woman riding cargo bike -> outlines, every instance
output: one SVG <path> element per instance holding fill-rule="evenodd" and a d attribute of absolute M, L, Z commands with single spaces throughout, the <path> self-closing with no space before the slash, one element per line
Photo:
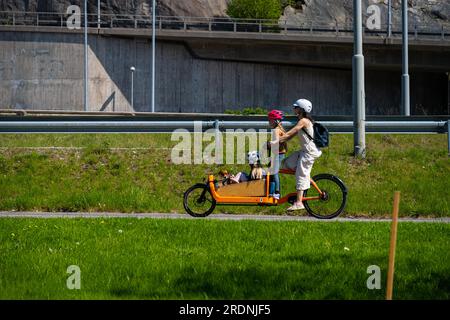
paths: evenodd
<path fill-rule="evenodd" d="M 279 150 L 279 146 L 296 136 L 299 138 L 299 150 L 293 153 L 283 161 L 280 170 L 271 170 L 261 179 L 222 186 L 216 180 L 213 175 L 209 175 L 205 183 L 198 183 L 189 188 L 184 194 L 183 204 L 187 213 L 195 217 L 205 217 L 212 213 L 216 205 L 242 205 L 275 206 L 288 202 L 292 204 L 287 211 L 293 211 L 305 209 L 310 215 L 320 219 L 330 219 L 336 217 L 344 211 L 347 198 L 347 188 L 339 178 L 330 174 L 319 174 L 311 178 L 310 174 L 315 160 L 321 156 L 322 152 L 316 144 L 320 144 L 316 136 L 316 128 L 321 128 L 319 124 L 315 123 L 310 114 L 312 107 L 311 102 L 305 99 L 299 99 L 292 105 L 299 120 L 293 128 L 279 136 L 268 144 L 275 150 Z M 276 174 L 290 174 L 296 176 L 296 192 L 289 193 L 282 197 L 269 191 L 271 182 L 275 182 Z"/>

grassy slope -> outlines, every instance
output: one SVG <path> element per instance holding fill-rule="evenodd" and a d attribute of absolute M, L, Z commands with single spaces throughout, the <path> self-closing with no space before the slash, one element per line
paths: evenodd
<path fill-rule="evenodd" d="M 170 135 L 122 134 L 82 134 L 76 135 L 41 134 L 37 135 L 0 135 L 0 210 L 89 211 L 157 212 L 183 212 L 182 194 L 192 184 L 203 181 L 208 173 L 217 173 L 221 167 L 231 171 L 248 170 L 246 165 L 173 165 L 170 160 L 170 147 L 177 144 L 170 141 Z M 445 135 L 367 135 L 367 161 L 356 161 L 352 156 L 352 137 L 348 135 L 331 135 L 331 148 L 324 149 L 324 154 L 315 164 L 313 174 L 325 172 L 336 174 L 343 179 L 349 189 L 349 200 L 345 215 L 362 215 L 377 216 L 390 215 L 393 192 L 399 189 L 402 193 L 400 215 L 405 216 L 450 216 L 450 168 Z M 274 208 L 246 207 L 218 207 L 215 212 L 283 214 L 286 206 Z M 83 150 L 58 150 L 28 151 L 11 147 L 33 147 L 58 146 L 87 147 Z M 294 184 L 293 177 L 282 177 L 282 192 L 291 191 Z M 116 147 L 143 147 L 149 150 L 110 150 Z M 290 150 L 294 150 L 296 142 L 290 142 Z M 150 148 L 169 148 L 155 150 Z"/>
<path fill-rule="evenodd" d="M 390 227 L 389 223 L 291 222 L 189 220 L 117 219 L 4 219 L 0 223 L 0 299 L 129 299 L 371 299 L 384 299 Z M 394 294 L 394 299 L 450 299 L 450 267 L 449 263 L 450 225 L 433 223 L 399 223 Z M 67 269 L 68 265 L 78 265 L 81 270 L 81 290 L 66 289 Z M 381 269 L 381 290 L 367 290 L 366 283 L 369 275 L 366 268 L 371 265 L 378 265 Z"/>

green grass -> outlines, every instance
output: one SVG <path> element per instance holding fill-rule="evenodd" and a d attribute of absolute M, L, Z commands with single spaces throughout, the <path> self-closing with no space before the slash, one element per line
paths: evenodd
<path fill-rule="evenodd" d="M 204 181 L 208 173 L 217 174 L 220 169 L 225 168 L 231 172 L 248 171 L 247 165 L 176 165 L 171 162 L 171 148 L 179 142 L 170 141 L 170 135 L 158 134 L 38 134 L 34 135 L 0 135 L 0 210 L 77 211 L 162 212 L 184 212 L 182 201 L 183 192 L 195 183 Z M 437 217 L 450 216 L 450 163 L 447 153 L 447 137 L 443 135 L 367 135 L 367 159 L 363 161 L 357 160 L 352 156 L 353 140 L 351 135 L 331 135 L 331 145 L 315 163 L 312 174 L 331 173 L 340 177 L 349 189 L 348 205 L 343 216 L 390 216 L 394 191 L 401 191 L 400 215 L 416 217 L 432 216 Z M 284 214 L 286 207 L 227 207 L 216 207 L 215 212 L 269 214 Z M 293 176 L 282 176 L 282 193 L 291 192 L 295 185 Z M 42 150 L 26 150 L 19 147 L 45 147 L 49 146 L 68 147 L 82 147 L 86 149 Z M 290 151 L 295 151 L 298 142 L 293 140 L 289 145 Z M 139 149 L 118 150 L 113 148 L 145 148 Z"/>
<path fill-rule="evenodd" d="M 0 226 L 0 299 L 384 299 L 389 245 L 390 224 L 382 222 L 292 222 L 195 220 L 149 219 L 19 219 L 1 218 Z M 450 299 L 450 224 L 436 223 L 403 223 L 399 223 L 394 285 L 394 299 Z M 368 278 L 367 267 L 376 264 L 381 268 L 381 290 L 368 290 L 365 284 Z M 67 269 L 72 264 L 81 268 L 81 290 L 66 289 Z"/>

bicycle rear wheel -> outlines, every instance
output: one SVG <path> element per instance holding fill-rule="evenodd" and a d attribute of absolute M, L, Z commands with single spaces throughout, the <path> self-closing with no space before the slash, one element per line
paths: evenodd
<path fill-rule="evenodd" d="M 216 202 L 206 184 L 196 184 L 188 189 L 184 194 L 183 204 L 185 209 L 187 213 L 194 217 L 205 217 L 212 213 L 216 206 Z"/>
<path fill-rule="evenodd" d="M 312 184 L 310 189 L 304 191 L 303 197 L 320 197 L 319 199 L 306 201 L 303 202 L 306 210 L 310 215 L 320 219 L 332 219 L 342 213 L 346 205 L 347 197 L 347 189 L 343 182 L 338 177 L 328 174 L 320 174 L 313 177 L 312 179 L 316 184 L 322 193 L 322 195 Z"/>

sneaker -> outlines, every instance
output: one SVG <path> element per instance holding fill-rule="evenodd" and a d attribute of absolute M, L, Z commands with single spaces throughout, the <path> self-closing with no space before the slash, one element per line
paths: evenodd
<path fill-rule="evenodd" d="M 293 211 L 305 209 L 304 205 L 302 203 L 300 204 L 294 203 L 291 207 L 287 208 L 287 211 Z"/>
<path fill-rule="evenodd" d="M 230 178 L 231 183 L 236 184 L 240 183 L 239 182 L 239 180 L 234 177 Z"/>
<path fill-rule="evenodd" d="M 279 200 L 280 198 L 280 194 L 278 193 L 274 193 L 276 194 L 273 194 L 274 199 L 275 199 Z"/>

